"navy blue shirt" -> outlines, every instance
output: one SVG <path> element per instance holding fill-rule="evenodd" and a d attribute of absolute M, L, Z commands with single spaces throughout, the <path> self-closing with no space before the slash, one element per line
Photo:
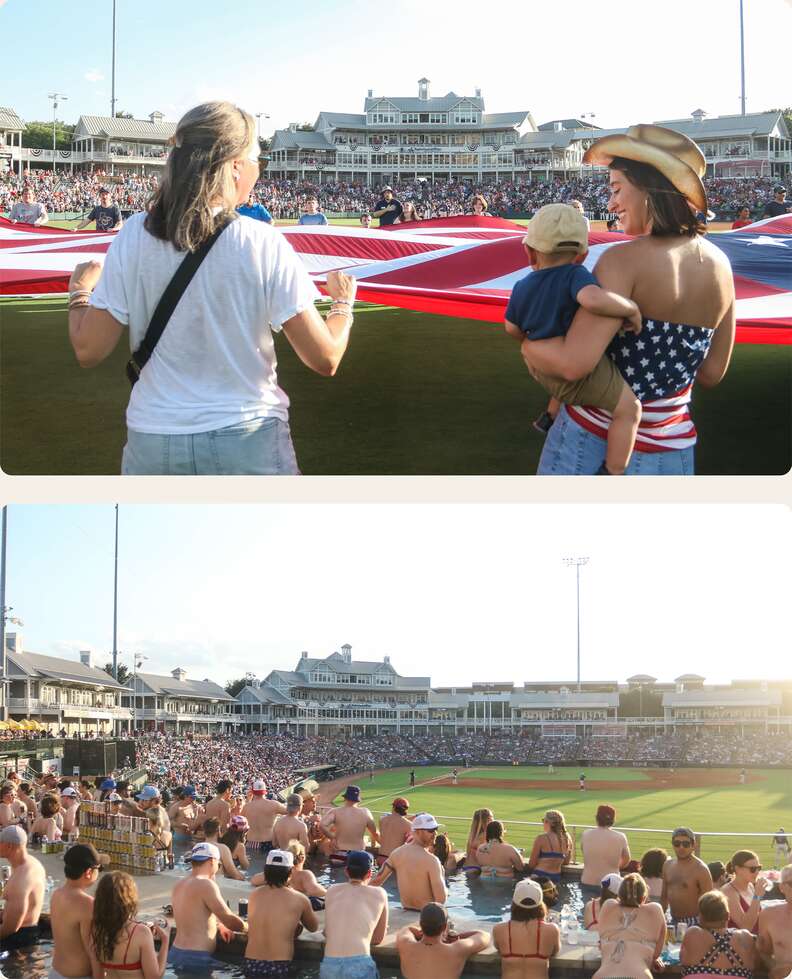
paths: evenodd
<path fill-rule="evenodd" d="M 573 263 L 530 272 L 514 286 L 506 311 L 505 318 L 516 325 L 531 339 L 535 340 L 566 335 L 579 306 L 576 296 L 584 286 L 598 284 L 592 273 L 581 264 Z"/>
<path fill-rule="evenodd" d="M 389 202 L 382 197 L 376 204 L 373 210 L 376 211 L 382 210 L 393 205 L 394 210 L 385 213 L 379 217 L 380 227 L 391 225 L 403 214 L 403 208 L 400 202 L 393 197 Z"/>
<path fill-rule="evenodd" d="M 95 205 L 87 217 L 87 221 L 96 221 L 96 231 L 108 231 L 113 229 L 121 220 L 121 212 L 117 205 L 112 205 L 108 207 L 104 207 L 100 205 Z"/>

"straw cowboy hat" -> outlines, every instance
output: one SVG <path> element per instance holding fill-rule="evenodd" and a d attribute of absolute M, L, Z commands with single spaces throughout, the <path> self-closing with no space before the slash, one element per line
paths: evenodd
<path fill-rule="evenodd" d="M 626 133 L 605 136 L 595 141 L 586 152 L 583 158 L 583 163 L 607 166 L 618 157 L 651 165 L 661 173 L 700 211 L 706 211 L 706 193 L 701 179 L 706 171 L 706 162 L 703 154 L 694 141 L 679 132 L 650 124 L 639 124 L 629 128 Z"/>

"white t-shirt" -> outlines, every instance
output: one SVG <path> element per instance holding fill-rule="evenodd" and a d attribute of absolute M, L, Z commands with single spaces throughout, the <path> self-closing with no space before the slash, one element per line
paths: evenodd
<path fill-rule="evenodd" d="M 224 230 L 191 281 L 175 309 L 153 353 L 133 389 L 127 410 L 127 426 L 133 431 L 150 434 L 186 434 L 210 431 L 270 416 L 287 420 L 289 399 L 277 384 L 273 331 L 281 330 L 283 323 L 313 304 L 320 295 L 294 250 L 281 233 L 268 224 L 241 215 Z M 130 350 L 138 349 L 158 302 L 186 253 L 177 252 L 170 242 L 159 240 L 144 229 L 145 213 L 137 213 L 128 220 L 109 247 L 102 273 L 91 300 L 92 306 L 109 311 L 120 323 L 129 326 Z"/>

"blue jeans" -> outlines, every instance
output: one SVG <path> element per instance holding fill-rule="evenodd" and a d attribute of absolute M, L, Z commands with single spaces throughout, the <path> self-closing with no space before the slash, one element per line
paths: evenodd
<path fill-rule="evenodd" d="M 569 417 L 566 408 L 562 406 L 546 438 L 537 471 L 538 475 L 594 475 L 605 460 L 606 441 L 583 428 Z M 694 475 L 694 447 L 686 449 L 656 452 L 634 452 L 624 475 Z"/>
<path fill-rule="evenodd" d="M 207 975 L 211 973 L 213 968 L 222 968 L 225 964 L 217 960 L 208 951 L 186 950 L 171 946 L 168 953 L 167 962 L 177 974 L 185 973 L 199 975 Z"/>
<path fill-rule="evenodd" d="M 379 979 L 379 973 L 375 962 L 371 956 L 364 955 L 345 957 L 325 957 L 322 961 L 320 966 L 319 979 Z"/>
<path fill-rule="evenodd" d="M 242 423 L 213 431 L 185 435 L 177 434 L 166 435 L 148 434 L 128 430 L 128 436 L 122 459 L 122 475 L 300 475 L 290 435 L 289 423 L 278 418 L 270 417 Z"/>

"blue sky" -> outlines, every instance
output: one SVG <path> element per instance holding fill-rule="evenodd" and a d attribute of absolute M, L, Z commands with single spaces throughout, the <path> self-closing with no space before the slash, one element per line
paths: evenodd
<path fill-rule="evenodd" d="M 665 0 L 661 2 L 557 0 L 552 5 L 500 0 L 484 5 L 472 0 L 394 0 L 383 6 L 356 0 L 309 0 L 290 5 L 244 0 L 222 5 L 203 0 L 117 0 L 117 108 L 143 118 L 156 109 L 175 120 L 189 107 L 210 98 L 230 98 L 251 111 L 271 114 L 262 128 L 314 120 L 319 110 L 361 112 L 367 88 L 380 95 L 417 95 L 416 80 L 426 74 L 435 94 L 471 94 L 480 86 L 489 112 L 530 110 L 537 122 L 593 111 L 602 126 L 684 117 L 699 106 L 714 115 L 739 112 L 739 0 Z M 110 114 L 111 0 L 0 0 L 3 75 L 0 100 L 28 119 L 51 119 L 50 91 L 69 95 L 61 117 L 73 123 L 80 114 Z M 749 112 L 792 103 L 792 76 L 782 70 L 781 46 L 792 37 L 792 0 L 745 0 Z"/>
<path fill-rule="evenodd" d="M 181 665 L 191 677 L 226 680 L 251 671 L 263 677 L 273 668 L 292 669 L 302 650 L 324 657 L 349 642 L 356 658 L 378 660 L 388 654 L 399 673 L 430 676 L 437 685 L 486 680 L 573 679 L 575 666 L 574 571 L 563 566 L 562 556 L 578 553 L 592 558 L 581 574 L 583 678 L 622 680 L 638 671 L 666 680 L 691 670 L 716 681 L 748 676 L 789 676 L 789 555 L 792 551 L 792 511 L 779 506 L 309 505 L 192 505 L 120 507 L 119 646 L 129 663 L 132 652 L 147 654 L 146 670 L 165 673 Z M 23 643 L 31 651 L 75 659 L 80 648 L 92 648 L 104 664 L 112 647 L 113 506 L 9 506 L 7 601 L 24 621 Z"/>

